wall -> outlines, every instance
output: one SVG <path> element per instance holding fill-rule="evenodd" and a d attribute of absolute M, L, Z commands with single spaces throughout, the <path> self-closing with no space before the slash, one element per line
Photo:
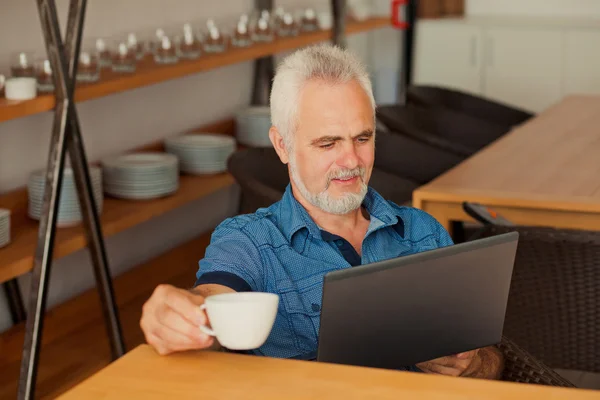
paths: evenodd
<path fill-rule="evenodd" d="M 88 157 L 92 161 L 176 134 L 232 115 L 250 101 L 253 63 L 247 62 L 79 104 L 78 110 Z M 199 234 L 210 230 L 224 218 L 235 213 L 239 191 L 236 187 L 219 193 L 108 239 L 107 248 L 113 275 L 118 274 Z M 199 22 L 215 16 L 218 21 L 235 18 L 241 13 L 251 11 L 253 0 L 229 0 L 225 1 L 203 0 L 103 0 L 89 1 L 84 35 L 86 39 L 124 34 L 129 31 L 148 31 L 160 26 L 177 26 L 186 21 Z M 0 193 L 23 186 L 31 172 L 46 165 L 52 117 L 50 112 L 0 124 Z M 15 39 L 0 41 L 0 72 L 6 73 L 11 53 L 21 50 L 33 50 L 43 56 L 43 43 L 35 1 L 3 0 L 0 22 L 0 37 Z M 362 34 L 349 37 L 349 45 L 369 66 L 370 72 L 394 80 L 399 56 L 399 34 L 390 28 L 374 34 Z M 54 262 L 48 305 L 52 307 L 93 285 L 92 271 L 86 251 L 81 251 Z M 281 0 L 276 3 L 285 7 L 314 6 L 323 7 L 324 1 Z M 0 332 L 11 325 L 4 297 L 0 294 Z M 67 0 L 56 0 L 62 21 L 66 21 Z M 382 83 L 379 98 L 394 101 L 393 94 Z M 387 0 L 377 0 L 374 4 L 380 13 L 387 13 Z M 24 294 L 28 293 L 29 277 L 25 276 L 19 279 Z"/>
<path fill-rule="evenodd" d="M 369 45 L 371 73 L 373 78 L 373 88 L 376 101 L 379 104 L 384 104 L 395 103 L 397 99 L 397 91 L 398 77 L 401 69 L 402 57 L 402 32 L 390 27 L 371 32 Z M 390 15 L 390 0 L 374 0 L 372 3 L 372 10 L 375 15 Z M 357 40 L 368 35 L 358 35 L 355 40 Z M 350 42 L 350 47 L 354 44 Z"/>
<path fill-rule="evenodd" d="M 600 18 L 600 2 L 596 0 L 495 0 L 466 0 L 466 14 L 474 16 L 485 15 L 507 15 L 530 16 L 563 17 L 575 17 L 596 18 Z"/>
<path fill-rule="evenodd" d="M 369 33 L 348 36 L 348 48 L 355 52 L 367 65 L 372 79 L 374 95 L 377 103 L 382 104 L 392 103 L 396 101 L 397 85 L 402 52 L 401 33 L 390 26 Z M 353 3 L 366 3 L 370 8 L 373 15 L 380 16 L 390 16 L 390 0 L 347 0 L 349 9 Z M 275 0 L 275 4 L 287 7 L 299 4 L 313 7 L 318 11 L 329 10 L 329 0 Z M 277 61 L 288 53 L 283 53 L 276 57 Z"/>

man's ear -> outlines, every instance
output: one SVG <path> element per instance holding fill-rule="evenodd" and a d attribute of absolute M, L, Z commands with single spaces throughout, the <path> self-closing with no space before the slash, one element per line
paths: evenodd
<path fill-rule="evenodd" d="M 283 138 L 275 126 L 272 126 L 269 131 L 269 137 L 272 143 L 274 148 L 283 164 L 288 164 L 289 160 L 289 155 L 286 148 L 285 143 Z"/>

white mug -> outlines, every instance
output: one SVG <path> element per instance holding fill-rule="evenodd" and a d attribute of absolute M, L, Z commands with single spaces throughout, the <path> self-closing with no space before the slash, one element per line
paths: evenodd
<path fill-rule="evenodd" d="M 278 309 L 279 298 L 276 294 L 257 292 L 243 292 L 241 293 L 228 293 L 215 295 L 207 297 L 204 304 L 200 306 L 201 310 L 206 310 L 212 329 L 201 324 L 200 329 L 207 334 L 216 337 L 221 345 L 230 350 L 249 350 L 258 348 L 265 342 L 271 331 Z"/>

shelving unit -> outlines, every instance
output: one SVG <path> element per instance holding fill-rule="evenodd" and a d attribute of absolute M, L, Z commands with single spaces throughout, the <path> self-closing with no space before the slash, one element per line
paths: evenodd
<path fill-rule="evenodd" d="M 75 94 L 75 102 L 82 102 L 174 79 L 201 72 L 256 59 L 299 48 L 330 39 L 331 35 L 331 30 L 322 30 L 317 32 L 305 33 L 295 37 L 277 39 L 270 43 L 259 43 L 247 48 L 232 48 L 226 52 L 218 54 L 204 54 L 199 59 L 188 61 L 184 60 L 172 65 L 157 65 L 149 57 L 139 62 L 135 74 L 118 74 L 105 69 L 101 73 L 101 79 L 96 83 L 81 85 L 77 87 Z M 0 97 L 0 122 L 15 119 L 53 110 L 55 106 L 55 97 L 51 94 L 45 94 L 28 101 L 11 101 Z M 361 21 L 351 21 L 346 24 L 346 34 L 353 34 L 372 30 L 390 25 L 389 18 L 376 17 Z"/>
<path fill-rule="evenodd" d="M 101 219 L 103 234 L 107 237 L 118 233 L 179 207 L 214 193 L 233 184 L 235 180 L 229 173 L 203 176 L 184 175 L 180 176 L 180 188 L 176 193 L 170 196 L 158 199 L 143 201 L 132 201 L 105 197 Z M 8 208 L 12 209 L 13 239 L 10 245 L 0 249 L 0 282 L 4 282 L 28 272 L 32 269 L 39 224 L 27 216 L 27 190 L 23 188 L 0 196 L 0 208 Z M 87 246 L 83 225 L 74 227 L 64 228 L 57 228 L 54 251 L 54 258 L 61 258 Z M 232 134 L 234 129 L 234 121 L 229 120 L 196 129 L 195 132 L 207 132 Z M 142 147 L 139 151 L 162 151 L 162 142 Z"/>

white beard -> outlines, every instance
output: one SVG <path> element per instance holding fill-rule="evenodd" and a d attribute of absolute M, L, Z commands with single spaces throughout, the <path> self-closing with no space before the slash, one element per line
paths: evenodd
<path fill-rule="evenodd" d="M 364 168 L 358 167 L 354 169 L 339 169 L 328 174 L 326 186 L 324 190 L 318 193 L 311 193 L 304 184 L 299 174 L 295 160 L 290 151 L 289 161 L 291 174 L 291 178 L 302 195 L 309 203 L 325 212 L 339 215 L 343 215 L 355 210 L 360 207 L 368 191 L 368 187 L 364 182 Z M 327 191 L 332 179 L 349 178 L 355 176 L 359 176 L 361 180 L 360 189 L 358 193 L 344 193 L 341 198 L 333 198 Z"/>

